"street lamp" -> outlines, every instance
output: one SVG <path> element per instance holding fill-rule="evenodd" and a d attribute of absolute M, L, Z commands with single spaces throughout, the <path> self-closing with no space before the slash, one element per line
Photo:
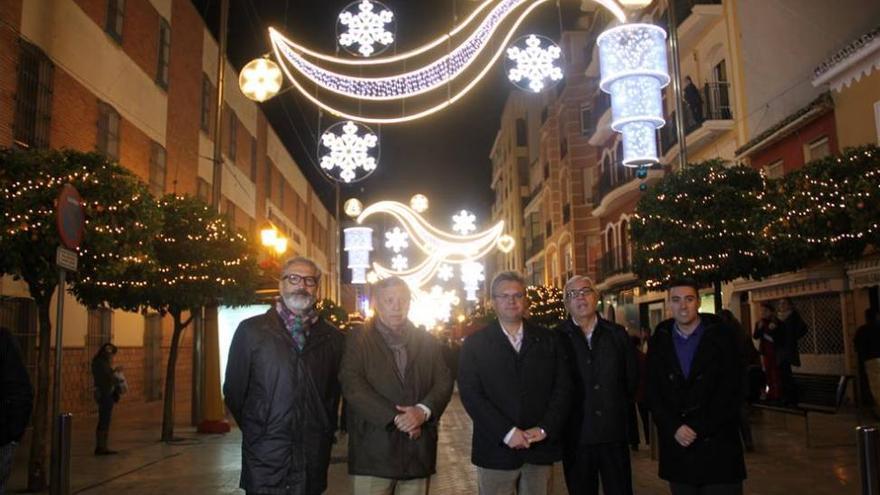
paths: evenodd
<path fill-rule="evenodd" d="M 270 222 L 267 222 L 260 232 L 261 242 L 263 246 L 272 250 L 277 256 L 281 256 L 286 252 L 288 245 L 288 240 L 285 236 L 281 235 L 277 228 Z"/>

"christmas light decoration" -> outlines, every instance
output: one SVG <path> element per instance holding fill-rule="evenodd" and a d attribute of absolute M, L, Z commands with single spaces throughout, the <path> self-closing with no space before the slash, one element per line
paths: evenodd
<path fill-rule="evenodd" d="M 386 24 L 393 29 L 393 13 L 380 2 L 373 0 L 360 0 L 350 4 L 339 14 L 337 27 L 338 35 L 338 43 L 351 53 L 367 57 L 380 53 L 389 47 L 394 41 L 394 34 L 386 28 Z M 353 45 L 358 45 L 357 51 L 352 51 Z M 375 45 L 380 45 L 379 52 L 376 51 Z"/>
<path fill-rule="evenodd" d="M 427 197 L 422 194 L 416 194 L 411 198 L 410 203 L 411 208 L 418 213 L 422 213 L 429 208 L 429 203 Z"/>
<path fill-rule="evenodd" d="M 345 245 L 344 250 L 348 253 L 349 261 L 348 268 L 352 270 L 352 277 L 351 279 L 353 284 L 361 284 L 366 283 L 366 270 L 370 267 L 369 258 L 369 254 L 372 249 L 372 229 L 368 227 L 349 227 L 344 230 L 344 239 Z"/>
<path fill-rule="evenodd" d="M 345 202 L 343 208 L 346 215 L 352 218 L 356 218 L 362 212 L 363 208 L 362 202 L 355 198 L 351 198 Z"/>
<path fill-rule="evenodd" d="M 506 234 L 499 237 L 497 242 L 497 246 L 500 251 L 504 253 L 508 253 L 512 251 L 515 246 L 515 242 L 514 238 Z"/>
<path fill-rule="evenodd" d="M 401 231 L 400 227 L 396 227 L 390 231 L 385 233 L 386 241 L 385 246 L 396 253 L 398 253 L 409 246 L 407 239 L 408 239 L 408 233 Z"/>
<path fill-rule="evenodd" d="M 475 222 L 476 218 L 473 214 L 465 210 L 461 210 L 459 213 L 453 216 L 453 231 L 460 233 L 462 235 L 466 235 L 476 230 Z"/>
<path fill-rule="evenodd" d="M 435 327 L 438 323 L 448 321 L 452 313 L 452 307 L 457 305 L 461 302 L 454 291 L 444 291 L 442 287 L 435 285 L 428 292 L 419 289 L 413 290 L 413 295 L 409 314 L 409 318 L 415 325 L 424 327 L 428 329 Z"/>
<path fill-rule="evenodd" d="M 378 137 L 366 125 L 349 121 L 334 123 L 322 136 L 320 145 L 328 150 L 320 159 L 321 168 L 325 170 L 336 180 L 341 180 L 347 183 L 365 178 L 376 169 L 379 149 L 378 144 Z M 339 168 L 338 176 L 333 174 L 333 170 Z M 358 170 L 362 171 L 359 175 Z"/>
<path fill-rule="evenodd" d="M 391 263 L 392 268 L 397 271 L 405 271 L 408 267 L 408 257 L 398 254 L 392 258 Z"/>
<path fill-rule="evenodd" d="M 437 278 L 445 282 L 447 282 L 453 278 L 454 274 L 453 268 L 451 265 L 443 263 L 439 267 L 437 273 Z"/>
<path fill-rule="evenodd" d="M 242 92 L 247 98 L 258 102 L 262 102 L 276 95 L 280 89 L 283 81 L 283 75 L 277 64 L 272 60 L 265 58 L 259 58 L 251 61 L 243 67 L 239 76 L 239 85 Z"/>
<path fill-rule="evenodd" d="M 623 150 L 622 165 L 635 167 L 658 162 L 655 131 L 664 125 L 661 89 L 669 83 L 666 50 L 666 33 L 661 27 L 648 24 L 624 24 L 603 32 L 597 39 L 599 49 L 601 78 L 600 88 L 611 95 L 612 121 L 611 128 L 622 134 Z"/>
<path fill-rule="evenodd" d="M 461 264 L 461 278 L 464 284 L 464 289 L 466 293 L 466 299 L 469 301 L 477 301 L 476 292 L 479 287 L 479 283 L 485 280 L 484 269 L 483 265 L 478 262 L 469 262 Z"/>
<path fill-rule="evenodd" d="M 507 71 L 508 79 L 522 90 L 538 93 L 560 81 L 563 77 L 562 69 L 555 63 L 561 59 L 561 49 L 555 42 L 543 36 L 531 34 L 516 41 L 507 50 L 507 60 L 510 66 Z"/>

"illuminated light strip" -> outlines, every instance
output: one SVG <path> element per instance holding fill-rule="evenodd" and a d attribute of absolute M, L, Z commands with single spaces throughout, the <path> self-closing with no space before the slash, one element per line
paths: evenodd
<path fill-rule="evenodd" d="M 506 46 L 516 30 L 532 10 L 549 0 L 536 0 L 536 2 L 527 8 L 516 21 L 502 42 L 494 55 L 475 78 L 457 93 L 441 103 L 411 115 L 391 118 L 372 117 L 352 114 L 342 111 L 323 102 L 305 90 L 292 74 L 285 63 L 279 64 L 291 82 L 303 96 L 314 104 L 337 117 L 362 122 L 380 124 L 391 124 L 407 122 L 427 116 L 450 106 L 468 93 L 492 68 L 499 57 L 505 52 Z M 273 44 L 273 49 L 277 59 L 281 61 L 282 57 L 277 46 Z"/>
<path fill-rule="evenodd" d="M 273 28 L 269 31 L 274 46 L 281 45 L 281 50 L 288 62 L 309 80 L 325 89 L 347 97 L 378 101 L 391 100 L 415 96 L 443 86 L 463 73 L 477 58 L 492 38 L 500 25 L 515 8 L 531 0 L 504 0 L 490 12 L 484 20 L 472 34 L 452 51 L 426 66 L 404 73 L 391 76 L 370 78 L 350 76 L 333 72 L 316 65 L 291 49 L 286 38 Z"/>
<path fill-rule="evenodd" d="M 297 51 L 309 56 L 336 64 L 345 65 L 355 65 L 359 66 L 372 65 L 379 65 L 403 61 L 421 54 L 430 50 L 440 45 L 465 28 L 480 12 L 497 0 L 486 0 L 473 11 L 464 22 L 460 24 L 448 33 L 423 46 L 413 50 L 393 56 L 367 59 L 361 59 L 341 58 L 314 51 L 302 45 L 296 43 L 291 40 L 284 38 L 284 41 Z M 270 33 L 275 30 L 270 27 Z"/>

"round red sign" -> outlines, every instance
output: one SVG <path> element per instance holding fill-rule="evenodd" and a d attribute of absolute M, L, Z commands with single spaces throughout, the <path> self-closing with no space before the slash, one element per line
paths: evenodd
<path fill-rule="evenodd" d="M 74 250 L 78 248 L 82 240 L 84 231 L 84 214 L 81 197 L 75 187 L 70 184 L 64 184 L 57 200 L 56 209 L 57 227 L 62 243 L 66 248 Z"/>

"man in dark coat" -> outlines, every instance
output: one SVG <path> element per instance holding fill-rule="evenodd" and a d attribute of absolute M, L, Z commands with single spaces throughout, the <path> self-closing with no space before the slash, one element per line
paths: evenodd
<path fill-rule="evenodd" d="M 700 125 L 703 121 L 703 100 L 699 90 L 695 85 L 690 77 L 691 76 L 686 76 L 683 92 L 683 98 L 688 105 L 692 115 L 694 124 Z"/>
<path fill-rule="evenodd" d="M 11 471 L 16 448 L 24 433 L 30 418 L 33 399 L 33 392 L 28 374 L 24 364 L 20 350 L 11 332 L 6 328 L 0 328 L 0 493 L 5 493 L 5 487 Z"/>
<path fill-rule="evenodd" d="M 98 420 L 96 428 L 96 447 L 93 454 L 100 456 L 117 454 L 118 452 L 108 448 L 109 434 L 113 408 L 120 398 L 119 383 L 112 364 L 113 358 L 118 351 L 118 347 L 108 341 L 101 346 L 91 361 L 91 369 L 94 385 L 94 397 L 98 406 Z"/>
<path fill-rule="evenodd" d="M 658 432 L 660 478 L 669 481 L 672 495 L 740 495 L 746 474 L 739 434 L 739 413 L 742 396 L 742 375 L 736 333 L 714 315 L 699 313 L 700 299 L 696 284 L 689 280 L 671 282 L 668 293 L 668 304 L 673 318 L 659 324 L 650 341 L 648 355 L 648 399 Z"/>
<path fill-rule="evenodd" d="M 559 335 L 523 320 L 528 302 L 525 295 L 525 281 L 517 272 L 501 272 L 492 280 L 491 293 L 498 319 L 466 339 L 460 354 L 458 382 L 462 403 L 473 421 L 472 461 L 477 467 L 479 494 L 486 495 L 517 493 L 521 495 L 543 495 L 547 493 L 553 463 L 561 460 L 563 433 L 569 406 L 570 378 Z"/>
<path fill-rule="evenodd" d="M 438 341 L 426 331 L 416 328 L 408 319 L 411 293 L 405 281 L 397 277 L 388 277 L 372 285 L 376 315 L 361 328 L 352 329 L 347 337 L 340 377 L 348 410 L 349 456 L 349 472 L 353 477 L 353 495 L 370 495 L 375 493 L 405 495 L 427 495 L 430 475 L 435 474 L 439 420 L 451 397 L 453 382 Z"/>
<path fill-rule="evenodd" d="M 598 295 L 590 278 L 576 275 L 567 282 L 564 289 L 564 301 L 570 317 L 559 328 L 563 336 L 563 345 L 572 374 L 571 412 L 568 423 L 563 461 L 566 483 L 570 493 L 598 495 L 600 476 L 604 495 L 633 495 L 629 447 L 628 410 L 633 407 L 634 395 L 639 379 L 636 350 L 624 328 L 601 318 L 596 311 Z M 638 438 L 638 425 L 634 435 Z"/>
<path fill-rule="evenodd" d="M 316 314 L 315 305 L 321 271 L 311 259 L 296 256 L 283 264 L 279 286 L 280 298 L 266 313 L 243 321 L 235 332 L 230 348 L 224 387 L 225 402 L 242 432 L 242 469 L 240 485 L 248 494 L 269 494 L 316 495 L 326 490 L 330 453 L 336 427 L 340 388 L 337 378 L 343 347 L 343 334 Z"/>
<path fill-rule="evenodd" d="M 873 405 L 875 401 L 870 389 L 870 384 L 865 369 L 865 365 L 866 361 L 880 358 L 880 320 L 877 309 L 873 308 L 869 308 L 865 310 L 865 324 L 861 326 L 856 330 L 854 338 L 854 347 L 856 351 L 858 359 L 858 368 L 860 388 L 860 392 L 862 400 L 862 405 Z"/>
<path fill-rule="evenodd" d="M 808 333 L 808 328 L 802 317 L 788 298 L 782 298 L 777 305 L 778 317 L 781 323 L 778 334 L 782 337 L 776 344 L 776 356 L 780 373 L 782 401 L 787 405 L 796 405 L 798 401 L 798 391 L 794 381 L 792 367 L 799 367 L 801 364 L 799 350 L 799 340 Z"/>

